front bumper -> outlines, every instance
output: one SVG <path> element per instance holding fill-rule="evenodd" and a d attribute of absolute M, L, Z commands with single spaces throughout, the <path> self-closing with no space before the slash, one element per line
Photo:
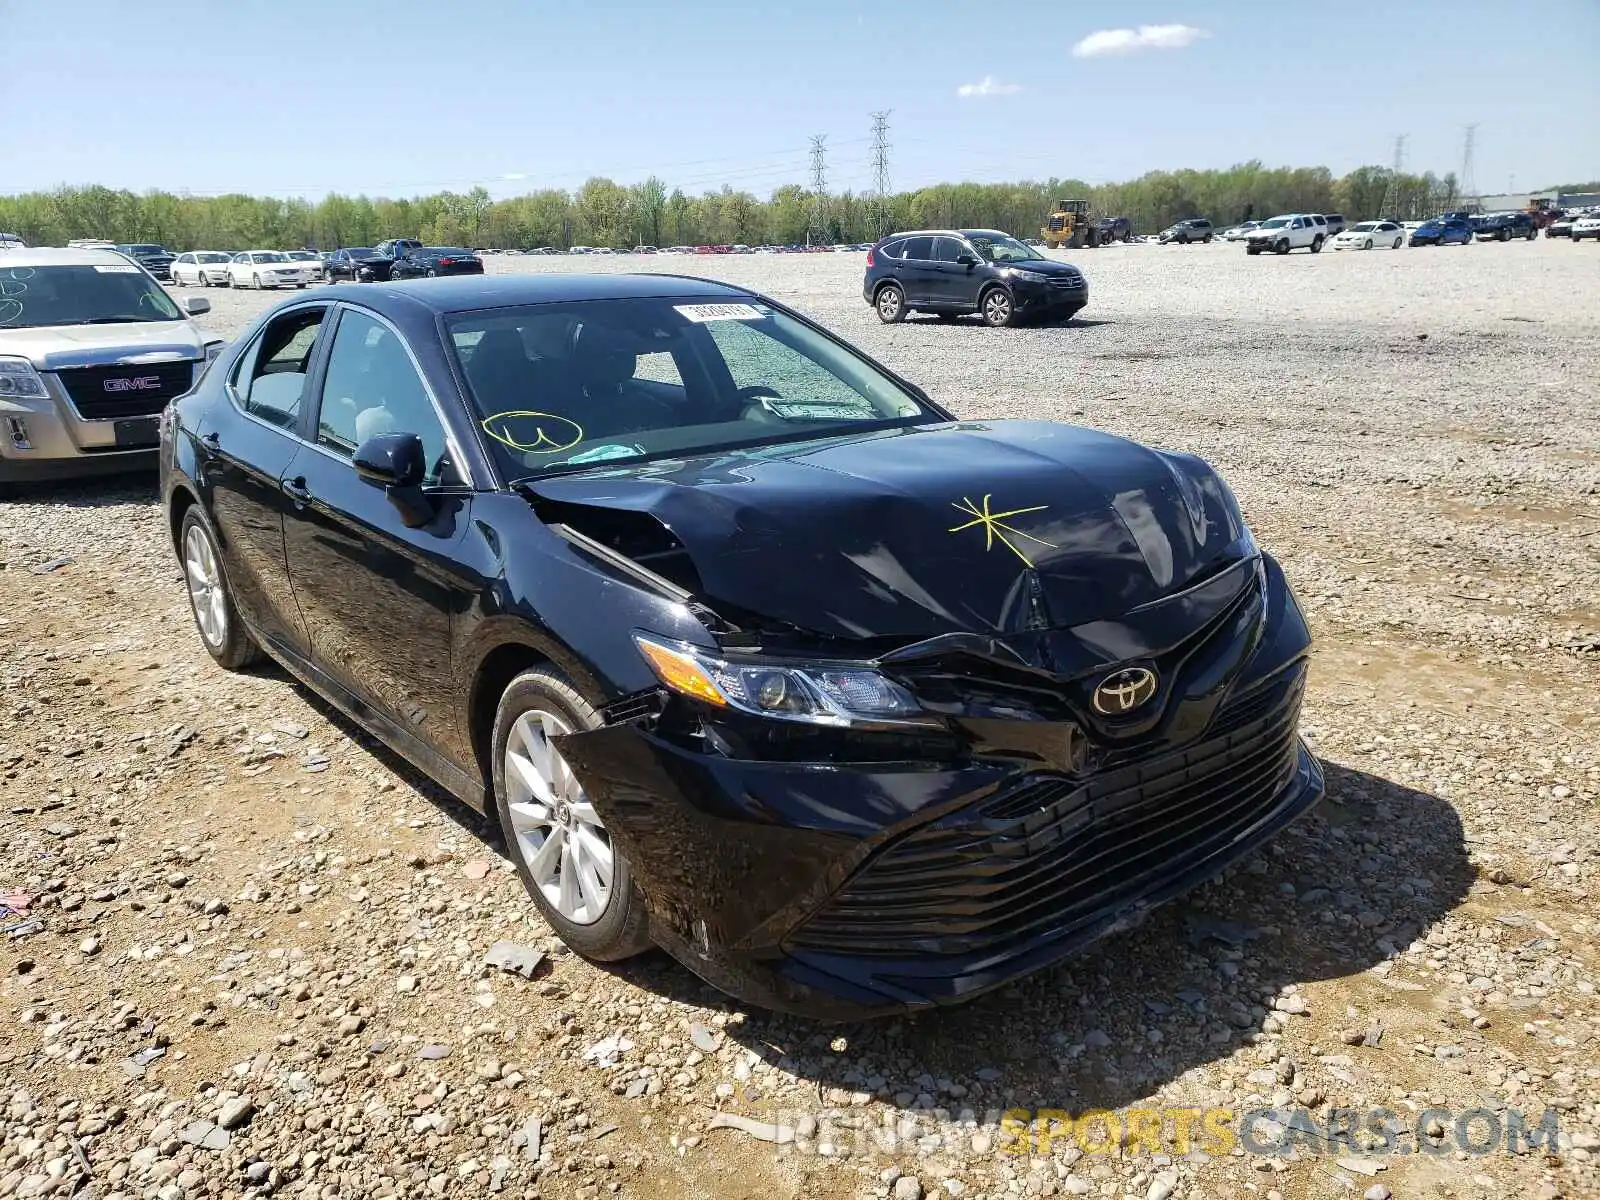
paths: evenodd
<path fill-rule="evenodd" d="M 1077 287 L 1049 284 L 1025 283 L 1014 282 L 1009 285 L 1019 313 L 1028 314 L 1056 311 L 1076 313 L 1088 304 L 1088 284 L 1080 280 Z"/>
<path fill-rule="evenodd" d="M 587 789 L 645 896 L 655 940 L 712 985 L 757 1005 L 817 1018 L 844 1020 L 961 1002 L 1075 955 L 1102 938 L 1135 927 L 1151 909 L 1215 875 L 1270 839 L 1321 799 L 1323 774 L 1296 734 L 1310 639 L 1303 617 L 1275 563 L 1266 560 L 1259 587 L 1236 598 L 1197 634 L 1150 657 L 1170 680 L 1150 724 L 1133 740 L 1103 737 L 1085 720 L 957 718 L 959 749 L 940 749 L 936 738 L 895 758 L 862 753 L 862 742 L 775 760 L 716 753 L 715 738 L 687 739 L 650 717 L 561 738 L 561 750 Z"/>

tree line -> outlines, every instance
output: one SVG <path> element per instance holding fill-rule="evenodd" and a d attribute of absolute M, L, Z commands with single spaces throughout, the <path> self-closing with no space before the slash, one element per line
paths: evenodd
<path fill-rule="evenodd" d="M 1338 178 L 1323 167 L 1269 167 L 1253 160 L 1224 170 L 1157 171 L 1128 182 L 1097 185 L 1063 178 L 1013 183 L 945 183 L 878 198 L 849 192 L 819 196 L 795 184 L 777 188 L 766 199 L 728 187 L 692 196 L 654 176 L 629 186 L 596 176 L 575 191 L 548 189 L 495 201 L 483 187 L 405 199 L 330 194 L 318 202 L 234 194 L 198 197 L 157 190 L 141 194 L 99 186 L 60 186 L 52 191 L 0 196 L 0 230 L 16 233 L 31 245 L 59 245 L 77 237 L 159 243 L 175 250 L 364 246 L 391 237 L 416 237 L 431 244 L 507 248 L 705 244 L 803 244 L 819 235 L 826 242 L 865 242 L 893 229 L 921 227 L 994 227 L 1020 237 L 1036 236 L 1055 199 L 1087 199 L 1097 214 L 1130 217 L 1137 232 L 1155 232 L 1176 220 L 1203 215 L 1219 225 L 1291 211 L 1340 212 L 1353 220 L 1384 216 L 1410 220 L 1429 216 L 1457 202 L 1454 176 L 1395 174 L 1387 168 L 1367 165 Z"/>

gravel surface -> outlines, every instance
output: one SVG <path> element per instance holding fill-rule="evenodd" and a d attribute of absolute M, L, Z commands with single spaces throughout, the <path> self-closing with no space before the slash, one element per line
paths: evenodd
<path fill-rule="evenodd" d="M 6 905 L 0 942 L 0 1197 L 398 1196 L 969 1197 L 1576 1197 L 1600 1194 L 1600 1000 L 1595 994 L 1600 905 L 1600 247 L 1539 243 L 1247 259 L 1241 248 L 1129 246 L 1082 252 L 1092 304 L 1071 326 L 1003 331 L 922 319 L 882 328 L 859 297 L 861 256 L 490 260 L 490 271 L 658 268 L 719 275 L 792 303 L 911 377 L 963 415 L 1070 419 L 1208 456 L 1232 482 L 1260 541 L 1279 554 L 1319 637 L 1304 730 L 1328 768 L 1328 802 L 1244 866 L 1079 961 L 946 1014 L 829 1028 L 741 1009 L 659 956 L 604 971 L 566 952 L 541 923 L 484 824 L 276 670 L 226 676 L 201 651 L 149 480 L 61 486 L 0 507 L 0 902 Z M 1268 1125 L 1281 1153 L 1201 1155 L 1194 1146 L 1018 1145 L 1002 1110 L 1174 1108 L 1389 1108 L 1408 1130 L 1393 1155 L 1323 1144 Z M 1455 1149 L 1452 1109 L 1559 1115 L 1557 1146 L 1472 1156 Z M 275 297 L 213 290 L 210 326 L 231 336 Z"/>

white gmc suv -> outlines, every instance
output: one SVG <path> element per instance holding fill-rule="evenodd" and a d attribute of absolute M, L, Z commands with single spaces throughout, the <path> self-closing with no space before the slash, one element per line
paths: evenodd
<path fill-rule="evenodd" d="M 111 250 L 30 248 L 8 250 L 0 260 L 0 492 L 24 482 L 156 467 L 160 413 L 169 400 L 186 392 L 224 342 L 203 332 L 189 318 L 210 311 L 208 299 L 188 296 L 178 304 L 144 268 Z"/>
<path fill-rule="evenodd" d="M 1322 214 L 1287 214 L 1270 218 L 1249 234 L 1246 240 L 1247 253 L 1254 256 L 1267 250 L 1286 255 L 1291 249 L 1306 248 L 1315 254 L 1320 252 L 1329 235 L 1328 223 Z"/>

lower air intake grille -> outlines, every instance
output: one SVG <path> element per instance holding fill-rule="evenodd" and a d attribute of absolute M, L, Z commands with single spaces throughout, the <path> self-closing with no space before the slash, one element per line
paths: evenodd
<path fill-rule="evenodd" d="M 1102 910 L 1150 892 L 1185 862 L 1197 862 L 1222 848 L 1266 814 L 1296 768 L 1296 727 L 1305 673 L 1298 668 L 1222 708 L 1205 736 L 1185 748 L 1111 767 L 1084 783 L 1043 774 L 911 833 L 879 853 L 791 938 L 794 947 L 830 953 L 881 956 L 1002 954 L 1016 945 L 1070 930 Z"/>

